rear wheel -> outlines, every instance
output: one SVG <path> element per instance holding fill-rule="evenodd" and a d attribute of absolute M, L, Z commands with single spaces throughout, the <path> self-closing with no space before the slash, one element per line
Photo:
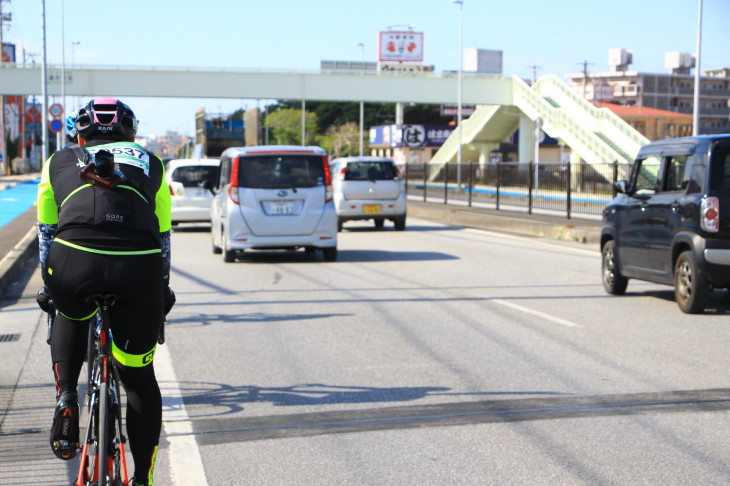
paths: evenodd
<path fill-rule="evenodd" d="M 108 383 L 102 381 L 99 391 L 99 402 L 97 422 L 98 432 L 97 476 L 98 480 L 97 484 L 100 486 L 106 486 L 107 482 L 107 459 L 108 435 L 108 425 L 109 421 L 108 416 L 108 404 L 109 392 Z"/>
<path fill-rule="evenodd" d="M 235 250 L 228 249 L 228 241 L 227 236 L 225 230 L 222 230 L 221 237 L 222 239 L 221 243 L 222 247 L 223 261 L 227 263 L 234 262 L 236 253 Z"/>
<path fill-rule="evenodd" d="M 374 220 L 375 226 L 378 229 L 382 229 L 384 226 L 384 219 L 380 218 L 377 218 Z"/>
<path fill-rule="evenodd" d="M 612 239 L 603 246 L 602 253 L 602 279 L 604 288 L 609 294 L 616 295 L 623 295 L 627 289 L 628 279 L 619 272 L 618 263 L 615 252 L 615 242 Z"/>
<path fill-rule="evenodd" d="M 337 257 L 337 247 L 330 247 L 326 248 L 322 248 L 324 260 L 327 262 L 332 262 L 336 261 Z"/>
<path fill-rule="evenodd" d="M 213 229 L 211 227 L 211 230 L 212 250 L 213 254 L 221 254 L 222 252 L 222 248 L 216 244 L 215 239 L 215 233 Z"/>
<path fill-rule="evenodd" d="M 393 219 L 396 231 L 401 231 L 405 230 L 406 224 L 406 215 L 401 215 L 403 216 L 398 216 Z"/>
<path fill-rule="evenodd" d="M 343 227 L 343 223 L 344 223 L 343 219 L 339 218 L 338 219 L 337 226 L 337 230 L 338 232 L 342 231 Z"/>
<path fill-rule="evenodd" d="M 678 306 L 684 312 L 690 314 L 697 314 L 703 312 L 709 296 L 710 287 L 706 279 L 699 271 L 698 266 L 693 256 L 691 251 L 683 251 L 678 258 L 675 267 L 674 282 L 675 280 L 675 295 Z"/>

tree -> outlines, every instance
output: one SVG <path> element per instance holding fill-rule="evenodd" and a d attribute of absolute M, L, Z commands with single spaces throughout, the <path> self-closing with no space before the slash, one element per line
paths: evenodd
<path fill-rule="evenodd" d="M 301 144 L 301 132 L 302 114 L 301 109 L 285 108 L 273 112 L 269 112 L 265 122 L 265 126 L 271 128 L 273 132 L 270 137 L 270 143 L 274 140 L 276 144 L 295 145 Z M 316 143 L 317 129 L 317 114 L 305 110 L 305 141 L 307 145 Z"/>
<path fill-rule="evenodd" d="M 331 125 L 327 130 L 324 136 L 319 137 L 319 143 L 333 158 L 345 156 L 350 156 L 359 154 L 359 141 L 360 137 L 359 124 L 353 122 L 349 122 L 342 125 Z"/>

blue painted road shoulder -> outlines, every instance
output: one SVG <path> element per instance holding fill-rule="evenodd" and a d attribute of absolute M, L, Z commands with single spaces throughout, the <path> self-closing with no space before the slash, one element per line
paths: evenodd
<path fill-rule="evenodd" d="M 40 179 L 26 181 L 0 191 L 0 227 L 8 223 L 33 206 L 37 199 L 37 190 Z"/>

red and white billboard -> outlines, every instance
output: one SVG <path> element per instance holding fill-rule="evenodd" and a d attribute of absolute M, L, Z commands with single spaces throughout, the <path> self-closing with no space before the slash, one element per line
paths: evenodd
<path fill-rule="evenodd" d="M 379 62 L 423 62 L 423 47 L 424 41 L 423 36 L 423 32 L 403 31 L 379 31 Z"/>

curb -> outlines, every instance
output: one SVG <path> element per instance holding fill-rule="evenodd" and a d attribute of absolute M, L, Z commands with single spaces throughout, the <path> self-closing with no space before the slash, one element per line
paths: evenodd
<path fill-rule="evenodd" d="M 20 272 L 26 263 L 38 250 L 37 229 L 33 227 L 14 248 L 7 253 L 0 263 L 0 298 L 4 295 L 10 285 Z"/>
<path fill-rule="evenodd" d="M 595 224 L 568 220 L 562 221 L 555 221 L 541 220 L 539 216 L 530 218 L 511 216 L 504 212 L 500 214 L 493 214 L 468 208 L 459 208 L 430 203 L 420 203 L 408 201 L 408 216 L 457 225 L 510 233 L 525 236 L 535 236 L 582 243 L 589 245 L 597 245 L 600 241 L 600 223 Z"/>

